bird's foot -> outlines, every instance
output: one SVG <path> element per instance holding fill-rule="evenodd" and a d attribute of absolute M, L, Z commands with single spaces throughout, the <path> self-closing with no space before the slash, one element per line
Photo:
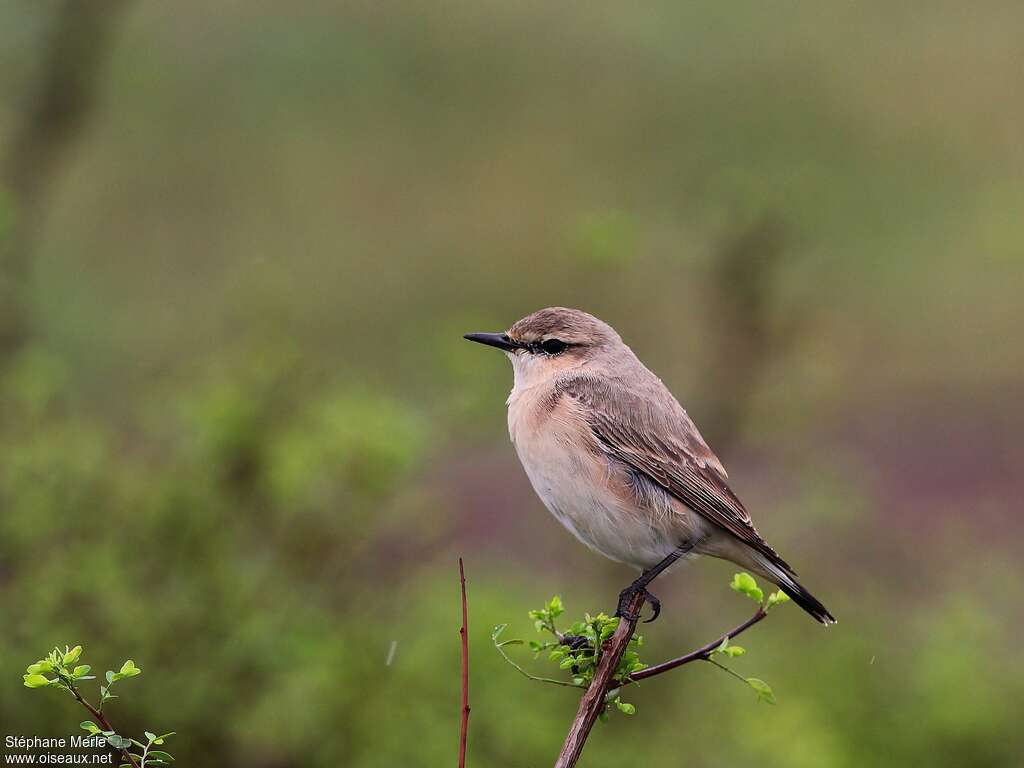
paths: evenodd
<path fill-rule="evenodd" d="M 630 603 L 637 594 L 642 594 L 645 600 L 652 606 L 652 616 L 643 623 L 650 623 L 656 620 L 660 614 L 661 610 L 660 600 L 647 590 L 645 584 L 635 582 L 620 592 L 618 605 L 614 615 L 632 621 L 640 620 L 640 613 L 632 614 L 629 609 Z"/>
<path fill-rule="evenodd" d="M 583 647 L 589 646 L 589 639 L 582 635 L 566 635 L 561 638 L 560 643 L 562 645 L 568 646 L 571 650 L 575 651 Z"/>

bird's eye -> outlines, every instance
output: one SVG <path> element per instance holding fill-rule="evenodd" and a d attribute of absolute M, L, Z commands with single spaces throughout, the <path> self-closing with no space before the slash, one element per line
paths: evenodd
<path fill-rule="evenodd" d="M 556 338 L 550 338 L 541 343 L 541 349 L 546 353 L 550 355 L 554 355 L 564 351 L 569 345 L 565 342 Z"/>

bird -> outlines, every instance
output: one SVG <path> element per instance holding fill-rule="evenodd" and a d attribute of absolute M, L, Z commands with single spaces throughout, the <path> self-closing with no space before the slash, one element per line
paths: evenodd
<path fill-rule="evenodd" d="M 514 382 L 506 403 L 510 438 L 534 490 L 551 514 L 583 544 L 607 557 L 640 570 L 640 576 L 620 593 L 616 614 L 636 620 L 627 607 L 639 592 L 651 606 L 654 620 L 660 614 L 661 602 L 646 588 L 652 580 L 678 562 L 702 555 L 728 560 L 772 582 L 817 621 L 829 626 L 837 620 L 798 580 L 795 572 L 757 531 L 745 507 L 729 487 L 726 470 L 670 390 L 642 362 L 609 324 L 581 310 L 552 306 L 531 313 L 500 333 L 466 333 L 463 338 L 502 350 L 512 363 Z"/>

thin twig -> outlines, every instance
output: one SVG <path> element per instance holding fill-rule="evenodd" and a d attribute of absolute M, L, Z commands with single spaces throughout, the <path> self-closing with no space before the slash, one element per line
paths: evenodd
<path fill-rule="evenodd" d="M 103 731 L 111 731 L 116 733 L 116 731 L 102 712 L 85 700 L 73 685 L 67 686 L 78 702 L 82 704 L 98 722 Z M 126 747 L 119 750 L 122 754 L 134 768 L 139 768 L 139 764 L 136 762 L 135 757 Z"/>
<path fill-rule="evenodd" d="M 469 698 L 469 661 L 468 638 L 468 613 L 466 591 L 466 584 L 463 561 L 460 556 L 459 561 L 459 570 L 461 593 L 462 619 L 462 626 L 460 630 L 462 655 L 461 679 L 462 691 L 462 703 L 459 754 L 458 768 L 465 768 L 465 763 L 468 733 L 468 722 L 470 713 Z"/>
<path fill-rule="evenodd" d="M 505 661 L 527 678 L 534 681 L 553 684 L 565 687 L 578 688 L 583 687 L 567 681 L 534 675 L 528 672 L 521 666 L 514 661 L 504 650 L 504 645 L 515 644 L 522 644 L 522 640 L 499 642 L 495 641 L 494 645 Z"/>
<path fill-rule="evenodd" d="M 576 765 L 591 730 L 598 717 L 606 706 L 605 697 L 620 662 L 634 633 L 640 612 L 646 599 L 643 591 L 638 591 L 633 596 L 626 611 L 627 615 L 637 618 L 620 618 L 618 626 L 611 638 L 605 641 L 593 680 L 581 700 L 576 716 L 568 733 L 561 752 L 555 764 L 555 768 L 571 768 Z"/>
<path fill-rule="evenodd" d="M 630 675 L 622 684 L 624 685 L 658 675 L 697 660 L 709 660 L 714 650 L 718 648 L 724 640 L 734 638 L 765 618 L 767 614 L 763 608 L 759 608 L 752 617 L 715 640 L 687 654 L 636 672 Z"/>
<path fill-rule="evenodd" d="M 748 683 L 746 679 L 730 668 L 713 659 L 715 658 L 707 657 L 705 660 L 745 684 Z"/>

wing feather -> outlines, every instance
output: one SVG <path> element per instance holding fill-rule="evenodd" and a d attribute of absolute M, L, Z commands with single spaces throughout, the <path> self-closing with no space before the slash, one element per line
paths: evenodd
<path fill-rule="evenodd" d="M 593 433 L 607 454 L 645 475 L 691 509 L 789 570 L 788 566 L 757 532 L 745 507 L 727 485 L 725 471 L 718 459 L 707 445 L 690 418 L 667 389 L 653 374 L 639 386 L 627 387 L 617 379 L 577 373 L 561 380 L 555 388 L 558 393 L 570 396 L 581 403 Z"/>

